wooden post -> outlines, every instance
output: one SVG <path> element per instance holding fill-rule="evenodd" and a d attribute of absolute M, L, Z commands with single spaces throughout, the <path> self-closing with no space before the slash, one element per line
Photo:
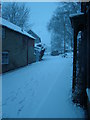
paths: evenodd
<path fill-rule="evenodd" d="M 77 55 L 77 32 L 74 28 L 74 40 L 73 53 L 73 77 L 72 88 L 72 92 L 74 92 L 76 83 L 76 67 Z"/>

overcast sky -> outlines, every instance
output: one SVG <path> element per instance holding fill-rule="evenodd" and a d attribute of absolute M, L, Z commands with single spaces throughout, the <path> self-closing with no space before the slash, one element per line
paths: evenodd
<path fill-rule="evenodd" d="M 44 43 L 48 45 L 50 44 L 50 34 L 47 29 L 47 24 L 52 16 L 53 12 L 57 6 L 59 4 L 55 2 L 31 2 L 26 4 L 30 7 L 31 12 L 30 19 L 31 24 L 32 22 L 32 27 L 31 27 L 34 32 L 40 36 L 42 43 Z"/>

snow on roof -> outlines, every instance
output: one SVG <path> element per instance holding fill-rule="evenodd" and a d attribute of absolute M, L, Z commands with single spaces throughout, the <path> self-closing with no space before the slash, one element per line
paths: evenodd
<path fill-rule="evenodd" d="M 71 14 L 70 17 L 81 16 L 79 15 L 84 15 L 84 13 L 74 13 L 76 14 Z"/>
<path fill-rule="evenodd" d="M 18 26 L 0 17 L 0 24 L 8 28 L 18 32 L 31 38 L 36 39 L 34 37 L 25 31 L 23 30 Z"/>

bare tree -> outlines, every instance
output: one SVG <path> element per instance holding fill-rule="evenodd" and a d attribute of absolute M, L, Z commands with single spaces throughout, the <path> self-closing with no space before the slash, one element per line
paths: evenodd
<path fill-rule="evenodd" d="M 2 17 L 7 20 L 17 25 L 23 29 L 26 30 L 30 29 L 31 26 L 29 22 L 30 14 L 30 8 L 29 8 L 24 4 L 26 3 L 16 2 L 10 2 L 8 3 L 3 3 L 2 6 Z"/>
<path fill-rule="evenodd" d="M 72 32 L 73 32 L 72 30 L 71 23 L 69 17 L 70 14 L 79 12 L 80 8 L 80 4 L 75 2 L 67 3 L 68 2 L 64 3 L 59 3 L 59 5 L 54 12 L 52 17 L 49 22 L 47 27 L 51 34 L 51 52 L 55 50 L 59 51 L 57 52 L 62 52 L 63 49 L 64 54 L 66 50 L 68 50 L 72 49 L 72 41 L 73 37 Z M 63 4 L 63 6 L 60 5 Z"/>

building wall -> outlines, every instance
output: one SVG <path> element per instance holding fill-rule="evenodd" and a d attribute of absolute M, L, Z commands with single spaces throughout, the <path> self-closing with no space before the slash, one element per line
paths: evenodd
<path fill-rule="evenodd" d="M 90 88 L 90 5 L 89 4 L 88 13 L 87 13 L 87 24 L 88 24 L 87 29 L 88 32 L 87 32 L 87 87 Z M 89 3 L 90 4 L 90 3 Z"/>
<path fill-rule="evenodd" d="M 88 24 L 87 29 L 87 84 L 88 92 L 87 97 L 88 95 L 87 103 L 88 117 L 90 120 L 90 2 L 89 2 L 87 16 L 87 26 Z"/>
<path fill-rule="evenodd" d="M 30 55 L 26 54 L 28 53 L 27 49 L 28 51 L 27 44 L 29 40 L 29 46 L 31 50 L 34 49 L 31 44 L 33 42 L 31 42 L 32 40 L 28 37 L 17 32 L 12 30 L 5 27 L 6 28 L 2 27 L 5 29 L 5 38 L 2 38 L 2 52 L 6 51 L 7 52 L 9 53 L 9 64 L 5 65 L 2 65 L 2 72 L 4 72 L 18 68 L 24 66 L 28 64 L 27 62 L 29 62 L 28 57 L 29 55 L 30 57 Z M 32 62 L 32 58 L 31 58 L 33 55 L 33 52 L 31 52 L 32 55 L 31 55 L 30 60 L 31 60 L 30 64 Z"/>
<path fill-rule="evenodd" d="M 41 41 L 40 37 L 31 30 L 29 30 L 28 33 L 32 35 L 32 36 L 36 38 L 35 41 L 35 43 L 40 43 Z"/>
<path fill-rule="evenodd" d="M 36 57 L 34 53 L 34 40 L 30 40 L 32 41 L 28 40 L 28 64 L 29 64 L 36 61 Z"/>
<path fill-rule="evenodd" d="M 2 61 L 1 60 L 2 56 L 1 51 L 2 53 L 2 27 L 0 25 L 0 75 L 2 72 L 2 67 L 1 63 Z"/>

